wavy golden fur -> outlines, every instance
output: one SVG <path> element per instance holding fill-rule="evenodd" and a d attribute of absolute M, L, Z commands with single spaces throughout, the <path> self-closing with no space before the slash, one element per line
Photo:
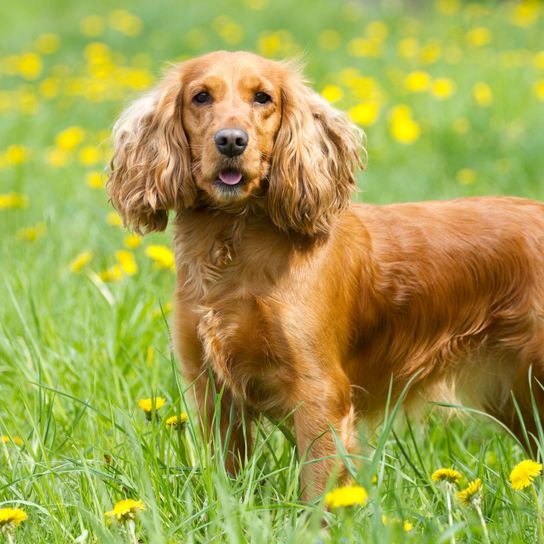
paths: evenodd
<path fill-rule="evenodd" d="M 480 198 L 384 206 L 349 204 L 363 153 L 361 132 L 308 87 L 293 64 L 270 61 L 249 53 L 217 52 L 177 65 L 155 89 L 131 105 L 121 116 L 114 129 L 115 151 L 108 188 L 112 201 L 128 225 L 138 230 L 164 230 L 170 209 L 176 212 L 174 235 L 177 270 L 174 339 L 186 379 L 192 384 L 203 420 L 210 430 L 215 409 L 210 390 L 223 391 L 220 427 L 224 439 L 229 436 L 227 464 L 233 469 L 250 447 L 249 426 L 243 435 L 241 423 L 262 411 L 280 419 L 291 413 L 299 451 L 307 460 L 326 459 L 304 465 L 302 486 L 305 498 L 322 490 L 334 466 L 333 427 L 349 452 L 355 450 L 355 425 L 357 417 L 376 418 L 382 412 L 390 386 L 395 400 L 409 381 L 408 403 L 444 383 L 462 399 L 489 412 L 523 437 L 513 398 L 517 401 L 528 431 L 537 432 L 530 399 L 532 395 L 539 410 L 544 406 L 541 386 L 544 376 L 544 205 L 516 198 Z M 218 141 L 223 128 L 245 138 Z"/>

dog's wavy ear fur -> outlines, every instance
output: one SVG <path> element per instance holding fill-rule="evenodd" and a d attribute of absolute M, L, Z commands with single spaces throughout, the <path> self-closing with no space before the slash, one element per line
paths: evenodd
<path fill-rule="evenodd" d="M 306 235 L 326 234 L 334 215 L 348 205 L 355 185 L 355 169 L 364 167 L 360 155 L 365 153 L 363 145 L 363 131 L 350 122 L 346 115 L 334 109 L 321 97 L 307 86 L 298 69 L 286 63 L 282 91 L 282 122 L 276 138 L 272 155 L 268 199 L 268 212 L 273 222 L 281 229 L 287 231 L 293 230 Z"/>
<path fill-rule="evenodd" d="M 164 230 L 168 223 L 168 210 L 189 206 L 194 199 L 195 189 L 191 174 L 189 145 L 182 126 L 181 65 L 168 74 L 161 83 L 147 94 L 133 102 L 121 115 L 113 128 L 114 153 L 110 165 L 111 170 L 107 188 L 111 201 L 123 218 L 125 225 L 133 227 L 138 233 Z"/>

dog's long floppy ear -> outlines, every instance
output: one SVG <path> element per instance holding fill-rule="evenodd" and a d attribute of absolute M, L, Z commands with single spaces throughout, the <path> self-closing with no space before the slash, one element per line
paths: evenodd
<path fill-rule="evenodd" d="M 107 188 L 112 202 L 123 218 L 126 225 L 131 226 L 138 232 L 160 231 L 165 229 L 168 221 L 168 210 L 189 206 L 194 199 L 195 190 L 191 174 L 189 145 L 182 126 L 181 68 L 177 67 L 156 87 L 147 94 L 133 102 L 121 115 L 113 128 L 114 152 L 110 166 L 111 170 Z"/>
<path fill-rule="evenodd" d="M 334 216 L 348 204 L 355 185 L 355 169 L 364 167 L 360 155 L 366 153 L 362 144 L 363 132 L 348 120 L 347 116 L 331 107 L 325 100 L 307 86 L 297 70 L 287 65 L 282 90 L 282 120 L 275 142 L 272 156 L 268 198 L 268 212 L 273 222 L 281 229 L 287 231 L 292 230 L 309 235 L 326 233 Z"/>

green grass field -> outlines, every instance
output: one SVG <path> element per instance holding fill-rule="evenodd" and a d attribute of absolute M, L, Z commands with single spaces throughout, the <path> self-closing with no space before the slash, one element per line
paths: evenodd
<path fill-rule="evenodd" d="M 327 511 L 322 500 L 308 506 L 299 501 L 298 476 L 300 468 L 293 443 L 268 421 L 259 422 L 254 455 L 236 480 L 228 475 L 200 435 L 169 342 L 169 315 L 174 284 L 169 233 L 129 240 L 106 198 L 103 172 L 110 156 L 109 130 L 125 103 L 153 84 L 168 63 L 219 48 L 252 50 L 276 58 L 304 54 L 308 75 L 316 89 L 365 128 L 368 139 L 368 168 L 360 177 L 360 199 L 376 203 L 487 194 L 509 194 L 544 199 L 544 10 L 539 3 L 486 2 L 479 4 L 453 1 L 365 3 L 316 0 L 135 1 L 114 6 L 106 0 L 87 2 L 25 0 L 0 9 L 0 479 L 0 508 L 22 508 L 29 517 L 12 532 L 6 525 L 0 536 L 20 543 L 131 542 L 130 524 L 108 523 L 105 514 L 121 498 L 141 500 L 145 506 L 134 527 L 136 538 L 149 543 L 183 543 L 484 542 L 484 524 L 493 543 L 542 543 L 539 517 L 544 501 L 541 477 L 525 490 L 514 490 L 508 478 L 512 467 L 527 456 L 517 443 L 488 419 L 434 410 L 421 426 L 393 409 L 375 437 L 361 432 L 364 454 L 356 481 L 369 492 L 367 505 Z M 440 467 L 452 467 L 463 474 L 459 489 L 480 477 L 482 519 L 475 508 L 453 499 L 449 516 L 445 485 L 432 481 L 431 474 Z M 157 396 L 167 399 L 158 419 L 148 422 L 137 400 Z M 167 427 L 164 420 L 183 411 L 189 413 L 189 424 L 180 432 Z"/>

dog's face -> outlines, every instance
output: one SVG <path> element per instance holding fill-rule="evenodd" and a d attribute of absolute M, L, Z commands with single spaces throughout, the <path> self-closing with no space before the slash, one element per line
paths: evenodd
<path fill-rule="evenodd" d="M 114 127 L 114 155 L 108 188 L 112 201 L 126 222 L 138 230 L 162 230 L 166 227 L 169 209 L 181 212 L 194 206 L 221 209 L 226 213 L 259 213 L 283 231 L 294 231 L 307 235 L 326 233 L 335 214 L 349 203 L 351 192 L 355 184 L 354 170 L 361 162 L 361 131 L 307 86 L 293 63 L 277 62 L 249 53 L 219 51 L 179 64 L 149 93 L 136 101 L 124 111 Z M 254 197 L 255 206 L 244 205 Z"/>
<path fill-rule="evenodd" d="M 276 63 L 251 55 L 223 53 L 219 52 L 208 56 L 204 60 L 190 61 L 184 68 L 182 75 L 182 122 L 190 149 L 194 182 L 217 203 L 243 200 L 260 189 L 262 180 L 269 175 L 273 146 L 281 122 L 282 100 L 279 82 L 282 78 Z"/>

